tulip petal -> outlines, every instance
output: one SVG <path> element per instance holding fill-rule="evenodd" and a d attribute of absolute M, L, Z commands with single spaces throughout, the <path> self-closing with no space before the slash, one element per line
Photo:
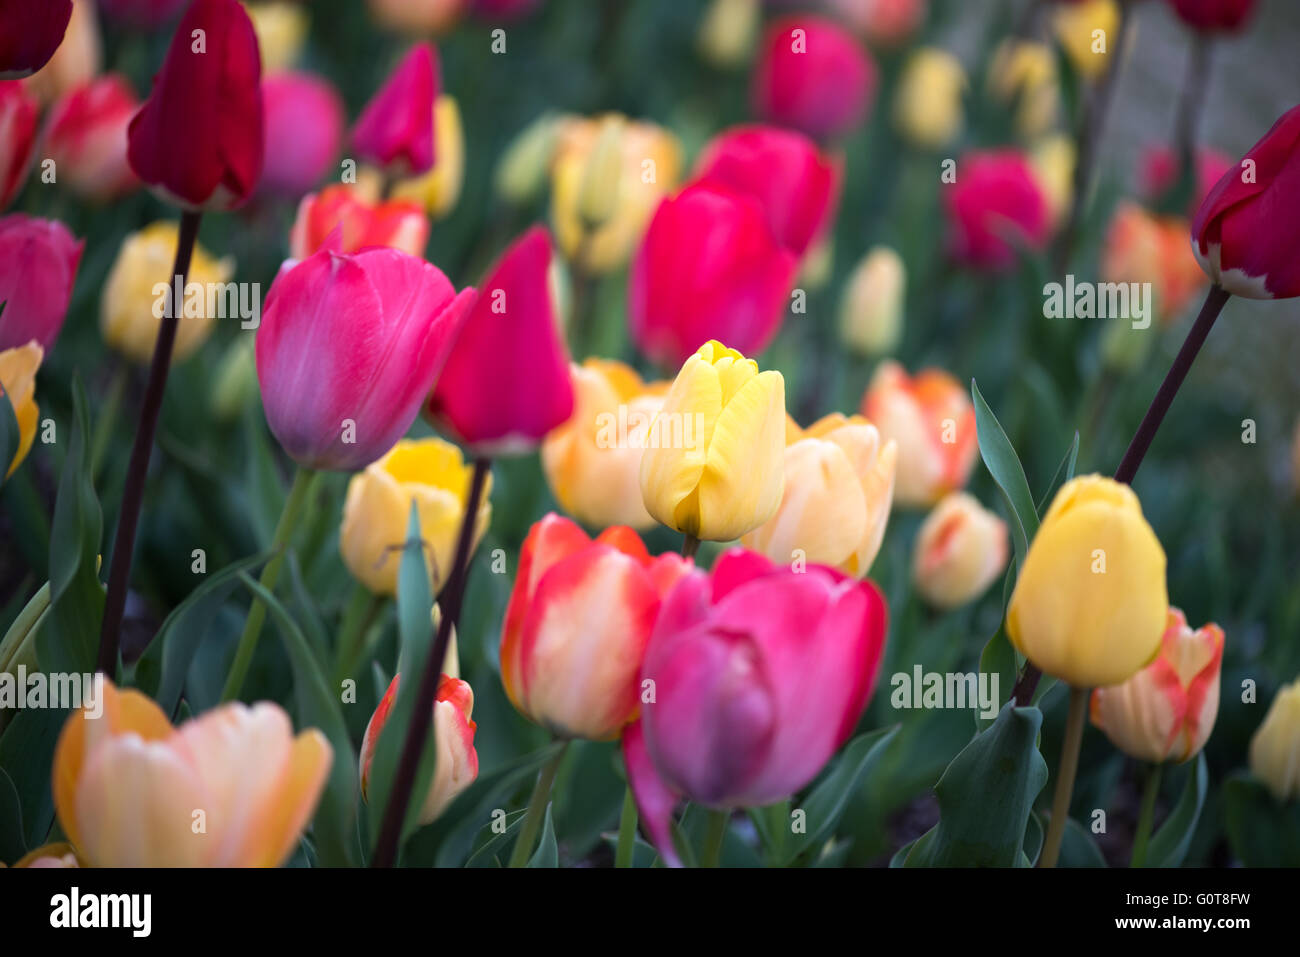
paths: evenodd
<path fill-rule="evenodd" d="M 681 867 L 682 863 L 675 849 L 672 838 L 672 815 L 679 798 L 659 776 L 645 746 L 642 723 L 638 721 L 626 727 L 622 737 L 622 750 L 629 786 L 632 790 L 641 819 L 653 843 L 667 864 L 672 867 Z"/>
<path fill-rule="evenodd" d="M 705 467 L 698 486 L 700 521 L 709 539 L 722 541 L 735 539 L 771 518 L 780 506 L 784 482 L 784 470 L 769 468 L 769 463 L 781 460 L 785 436 L 784 381 L 779 372 L 766 371 L 748 381 L 720 411 L 708 448 Z"/>

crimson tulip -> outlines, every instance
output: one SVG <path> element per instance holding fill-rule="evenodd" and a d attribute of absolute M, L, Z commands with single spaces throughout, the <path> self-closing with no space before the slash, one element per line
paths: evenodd
<path fill-rule="evenodd" d="M 0 0 L 0 80 L 16 79 L 28 76 L 40 69 L 50 60 L 61 43 L 72 15 L 72 0 Z"/>
<path fill-rule="evenodd" d="M 439 92 L 439 69 L 436 48 L 428 42 L 416 45 L 401 62 L 384 85 L 365 107 L 353 130 L 353 141 L 361 157 L 379 164 L 390 176 L 403 177 L 420 175 L 432 169 L 435 161 L 434 105 Z"/>
<path fill-rule="evenodd" d="M 79 195 L 96 202 L 105 202 L 127 194 L 140 185 L 127 159 L 128 127 L 140 104 L 126 79 L 119 74 L 106 74 L 62 97 L 54 106 L 45 135 L 45 153 L 55 161 L 60 180 Z"/>
<path fill-rule="evenodd" d="M 338 157 L 344 132 L 345 118 L 343 103 L 332 83 L 322 77 L 303 72 L 286 71 L 267 76 L 262 83 L 265 117 L 264 171 L 261 186 L 266 191 L 294 197 L 302 196 L 325 177 Z"/>
<path fill-rule="evenodd" d="M 19 81 L 0 81 L 0 209 L 5 208 L 22 188 L 30 167 L 36 144 L 39 107 L 36 98 Z"/>
<path fill-rule="evenodd" d="M 761 43 L 753 90 L 754 106 L 765 120 L 800 130 L 819 139 L 844 135 L 865 119 L 877 84 L 876 68 L 868 53 L 851 34 L 830 19 L 813 16 L 784 18 L 772 24 Z"/>
<path fill-rule="evenodd" d="M 0 219 L 0 303 L 6 303 L 0 315 L 0 351 L 21 346 L 35 339 L 48 354 L 57 339 L 65 318 L 84 245 L 60 222 L 15 214 Z"/>
<path fill-rule="evenodd" d="M 1177 15 L 1187 24 L 1197 30 L 1217 32 L 1234 32 L 1242 29 L 1257 5 L 1257 0 L 1170 0 L 1170 4 Z"/>
<path fill-rule="evenodd" d="M 957 260 L 980 269 L 1002 270 L 1015 266 L 1018 248 L 1041 249 L 1049 239 L 1052 224 L 1049 203 L 1028 159 L 1015 149 L 975 151 L 958 161 L 956 182 L 946 188 L 946 208 L 950 225 L 952 252 Z"/>

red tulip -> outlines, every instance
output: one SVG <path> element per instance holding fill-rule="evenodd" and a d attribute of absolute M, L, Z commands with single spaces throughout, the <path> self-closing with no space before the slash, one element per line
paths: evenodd
<path fill-rule="evenodd" d="M 391 176 L 404 177 L 423 174 L 433 168 L 435 159 L 434 104 L 439 92 L 439 70 L 436 50 L 431 43 L 422 43 L 415 46 L 364 109 L 353 130 L 353 141 L 361 156 L 378 164 Z"/>
<path fill-rule="evenodd" d="M 1191 27 L 1204 31 L 1234 32 L 1242 28 L 1255 9 L 1256 0 L 1170 0 L 1171 5 L 1179 17 Z"/>
<path fill-rule="evenodd" d="M 5 208 L 21 189 L 28 173 L 35 148 L 39 107 L 37 101 L 19 81 L 0 81 L 0 209 Z"/>
<path fill-rule="evenodd" d="M 1049 239 L 1051 221 L 1049 205 L 1028 160 L 1018 151 L 1006 149 L 970 153 L 957 163 L 956 182 L 946 188 L 946 204 L 952 239 L 952 252 L 959 261 L 981 269 L 999 270 L 1015 266 L 1018 248 L 1041 249 Z"/>
<path fill-rule="evenodd" d="M 345 116 L 342 100 L 332 84 L 324 78 L 312 74 L 290 71 L 267 76 L 262 83 L 265 118 L 264 170 L 261 185 L 265 191 L 296 197 L 307 192 L 327 175 L 338 157 L 344 132 Z"/>
<path fill-rule="evenodd" d="M 84 243 L 76 240 L 63 223 L 15 214 L 0 219 L 0 303 L 6 303 L 0 315 L 0 352 L 36 340 L 47 354 L 57 339 L 67 312 Z"/>
<path fill-rule="evenodd" d="M 290 456 L 305 468 L 359 470 L 385 454 L 408 429 L 438 375 L 475 298 L 472 288 L 457 294 L 448 279 L 432 264 L 389 248 L 373 247 L 350 256 L 327 247 L 303 261 L 286 265 L 268 291 L 256 345 L 257 370 L 269 427 Z"/>
<path fill-rule="evenodd" d="M 149 99 L 130 124 L 128 160 L 136 174 L 165 198 L 186 210 L 229 209 L 241 204 L 250 196 L 261 174 L 263 158 L 263 111 L 260 84 L 260 57 L 257 39 L 247 13 L 237 0 L 195 0 L 179 24 Z"/>
<path fill-rule="evenodd" d="M 800 256 L 827 231 L 833 219 L 840 181 L 840 166 L 821 153 L 813 142 L 799 133 L 770 127 L 753 126 L 736 128 L 717 137 L 706 147 L 697 167 L 697 181 L 716 184 L 752 196 L 760 202 L 777 241 Z"/>
<path fill-rule="evenodd" d="M 430 230 L 429 220 L 417 202 L 406 200 L 396 200 L 370 204 L 350 186 L 335 185 L 302 198 L 290 235 L 291 258 L 302 259 L 322 248 L 338 228 L 338 252 L 351 253 L 372 246 L 387 246 L 422 258 Z"/>
<path fill-rule="evenodd" d="M 16 79 L 28 76 L 40 69 L 49 61 L 61 43 L 72 14 L 72 0 L 0 0 L 0 80 Z"/>
<path fill-rule="evenodd" d="M 561 334 L 550 287 L 551 242 L 545 228 L 536 225 L 510 246 L 484 279 L 480 295 L 428 403 L 427 414 L 439 427 L 480 456 L 522 454 L 535 448 L 550 430 L 569 420 L 574 402 L 566 347 Z"/>
<path fill-rule="evenodd" d="M 1176 151 L 1164 145 L 1154 145 L 1147 148 L 1141 156 L 1139 175 L 1139 190 L 1148 203 L 1159 203 L 1164 196 L 1178 184 L 1181 163 Z M 1193 213 L 1217 182 L 1233 165 L 1231 158 L 1213 149 L 1204 148 L 1196 150 L 1196 191 L 1191 205 Z"/>
<path fill-rule="evenodd" d="M 762 207 L 755 199 L 712 185 L 695 185 L 660 203 L 633 261 L 628 290 L 631 333 L 641 350 L 654 360 L 675 370 L 705 342 L 715 338 L 746 355 L 756 356 L 772 341 L 783 319 L 797 266 L 797 255 L 778 244 L 769 227 Z"/>
<path fill-rule="evenodd" d="M 127 81 L 121 75 L 109 73 L 98 78 L 66 95 L 54 105 L 45 136 L 46 155 L 55 161 L 60 183 L 66 184 L 77 194 L 94 201 L 105 202 L 130 192 L 140 185 L 127 159 L 128 127 L 139 104 Z"/>
<path fill-rule="evenodd" d="M 871 694 L 885 643 L 888 616 L 884 598 L 871 582 L 857 582 L 827 567 L 811 566 L 801 573 L 774 564 L 756 553 L 735 549 L 720 557 L 711 573 L 688 572 L 666 597 L 647 647 L 641 671 L 642 686 L 653 689 L 653 700 L 642 705 L 640 721 L 624 733 L 624 755 L 631 787 L 650 835 L 668 862 L 678 864 L 670 836 L 672 809 L 681 797 L 712 808 L 760 807 L 785 798 L 807 785 L 853 732 Z"/>
<path fill-rule="evenodd" d="M 811 136 L 824 138 L 842 135 L 857 126 L 866 117 L 876 84 L 876 69 L 866 50 L 847 32 L 830 19 L 813 16 L 801 16 L 779 20 L 769 28 L 760 49 L 753 90 L 755 109 L 767 121 L 801 130 Z"/>
<path fill-rule="evenodd" d="M 1285 113 L 1240 162 L 1229 169 L 1205 198 L 1191 225 L 1193 251 L 1206 274 L 1230 293 L 1249 298 L 1289 298 L 1300 296 L 1300 263 L 1294 252 L 1300 245 L 1300 220 L 1292 213 L 1300 197 L 1300 105 Z"/>

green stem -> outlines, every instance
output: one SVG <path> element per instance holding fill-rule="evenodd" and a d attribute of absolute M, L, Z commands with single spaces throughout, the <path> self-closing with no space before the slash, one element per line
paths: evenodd
<path fill-rule="evenodd" d="M 1039 867 L 1054 868 L 1057 863 L 1068 818 L 1069 810 L 1077 770 L 1090 689 L 1071 687 L 1067 720 L 1049 826 L 1039 863 Z"/>
<path fill-rule="evenodd" d="M 385 603 L 385 597 L 371 592 L 361 585 L 357 585 L 342 618 L 335 665 L 335 686 L 339 686 L 345 680 L 351 676 L 365 652 L 368 637 Z"/>
<path fill-rule="evenodd" d="M 1158 763 L 1151 767 L 1146 779 L 1141 808 L 1133 845 L 1130 868 L 1145 867 L 1146 856 L 1152 828 L 1155 806 L 1159 791 L 1163 765 Z"/>
<path fill-rule="evenodd" d="M 95 424 L 91 442 L 91 474 L 93 479 L 99 475 L 107 447 L 112 436 L 129 377 L 129 368 L 125 362 L 118 362 L 102 403 L 102 409 Z"/>
<path fill-rule="evenodd" d="M 567 751 L 567 740 L 558 750 L 556 754 L 542 769 L 530 798 L 530 802 L 520 834 L 515 844 L 509 863 L 509 868 L 520 868 L 526 865 L 533 850 L 549 799 L 557 771 Z"/>
<path fill-rule="evenodd" d="M 259 583 L 269 592 L 273 592 L 277 583 L 289 541 L 304 509 L 317 473 L 299 466 L 273 535 L 272 546 L 275 553 L 263 568 Z M 222 694 L 221 703 L 233 701 L 239 697 L 256 649 L 267 611 L 265 604 L 255 597 L 251 605 Z"/>
<path fill-rule="evenodd" d="M 697 552 L 700 545 L 700 539 L 689 533 L 684 533 L 684 539 L 681 554 L 685 557 L 693 559 Z"/>
<path fill-rule="evenodd" d="M 638 820 L 638 813 L 630 783 L 625 791 L 618 834 L 618 840 L 615 859 L 615 868 L 632 868 Z"/>
<path fill-rule="evenodd" d="M 720 866 L 722 851 L 730 816 L 730 812 L 726 810 L 709 810 L 708 825 L 699 860 L 700 868 L 716 868 Z"/>

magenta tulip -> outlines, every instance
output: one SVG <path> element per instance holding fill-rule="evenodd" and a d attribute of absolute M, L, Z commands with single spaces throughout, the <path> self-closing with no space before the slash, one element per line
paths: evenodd
<path fill-rule="evenodd" d="M 1257 0 L 1170 0 L 1171 5 L 1178 16 L 1186 23 L 1195 29 L 1210 32 L 1234 32 L 1242 29 L 1257 5 Z"/>
<path fill-rule="evenodd" d="M 0 0 L 0 80 L 16 79 L 31 75 L 47 63 L 61 44 L 72 14 L 72 0 Z"/>
<path fill-rule="evenodd" d="M 79 195 L 96 202 L 105 202 L 129 193 L 140 185 L 127 159 L 129 123 L 140 105 L 127 82 L 120 74 L 106 74 L 62 97 L 53 107 L 45 136 L 45 152 L 56 164 L 60 183 L 68 186 Z"/>
<path fill-rule="evenodd" d="M 427 415 L 438 427 L 480 456 L 523 454 L 535 448 L 547 433 L 569 419 L 574 403 L 567 350 L 560 329 L 550 285 L 551 241 L 544 227 L 534 226 L 508 248 L 481 285 L 481 293 L 428 402 Z"/>
<path fill-rule="evenodd" d="M 969 153 L 957 163 L 957 182 L 944 188 L 950 229 L 952 253 L 958 261 L 980 269 L 1004 270 L 1015 266 L 1019 249 L 1037 250 L 1045 246 L 1050 237 L 1051 217 L 1047 199 L 1027 159 L 1019 151 L 1004 149 Z"/>
<path fill-rule="evenodd" d="M 797 254 L 781 246 L 773 235 L 762 206 L 756 199 L 710 184 L 695 185 L 660 203 L 633 261 L 629 283 L 629 320 L 633 339 L 648 357 L 674 371 L 705 342 L 714 338 L 750 357 L 759 353 L 772 341 L 784 317 L 797 266 Z"/>
<path fill-rule="evenodd" d="M 267 421 L 282 446 L 295 461 L 306 468 L 353 471 L 363 468 L 389 451 L 409 428 L 444 364 L 475 298 L 472 288 L 458 294 L 443 273 L 428 262 L 390 248 L 375 246 L 347 256 L 328 246 L 303 261 L 287 263 L 268 291 L 256 345 L 257 369 Z"/>
<path fill-rule="evenodd" d="M 868 53 L 850 33 L 828 18 L 802 15 L 773 22 L 762 41 L 754 80 L 753 97 L 756 110 L 767 121 L 795 128 L 819 139 L 844 135 L 865 119 L 876 87 L 876 68 Z"/>
<path fill-rule="evenodd" d="M 39 108 L 37 101 L 20 81 L 0 81 L 0 209 L 5 208 L 22 188 L 30 168 L 36 144 Z"/>
<path fill-rule="evenodd" d="M 379 164 L 390 176 L 403 177 L 423 174 L 433 167 L 435 159 L 434 104 L 439 92 L 439 68 L 436 50 L 431 43 L 421 43 L 414 47 L 364 109 L 353 130 L 353 141 L 361 157 Z"/>
<path fill-rule="evenodd" d="M 343 103 L 333 85 L 325 78 L 302 72 L 283 72 L 268 76 L 263 80 L 262 89 L 265 111 L 265 157 L 261 189 L 297 199 L 308 192 L 332 170 L 341 148 L 345 119 Z"/>
<path fill-rule="evenodd" d="M 36 340 L 48 355 L 57 339 L 67 312 L 84 244 L 76 239 L 61 222 L 15 214 L 0 219 L 0 303 L 6 303 L 0 315 L 0 352 Z"/>
<path fill-rule="evenodd" d="M 886 639 L 887 610 L 884 598 L 871 582 L 858 582 L 822 565 L 796 572 L 754 553 L 736 548 L 720 557 L 711 573 L 688 572 L 666 597 L 647 646 L 641 672 L 641 686 L 654 688 L 654 701 L 642 704 L 640 721 L 624 733 L 624 755 L 630 783 L 648 833 L 667 861 L 678 864 L 671 840 L 671 812 L 681 797 L 711 808 L 757 807 L 787 798 L 807 785 L 853 732 L 872 692 Z"/>
<path fill-rule="evenodd" d="M 697 167 L 697 181 L 717 184 L 754 197 L 762 205 L 777 242 L 801 256 L 825 233 L 833 220 L 840 182 L 840 165 L 822 154 L 814 142 L 799 133 L 770 127 L 750 126 L 728 130 L 706 146 Z"/>

